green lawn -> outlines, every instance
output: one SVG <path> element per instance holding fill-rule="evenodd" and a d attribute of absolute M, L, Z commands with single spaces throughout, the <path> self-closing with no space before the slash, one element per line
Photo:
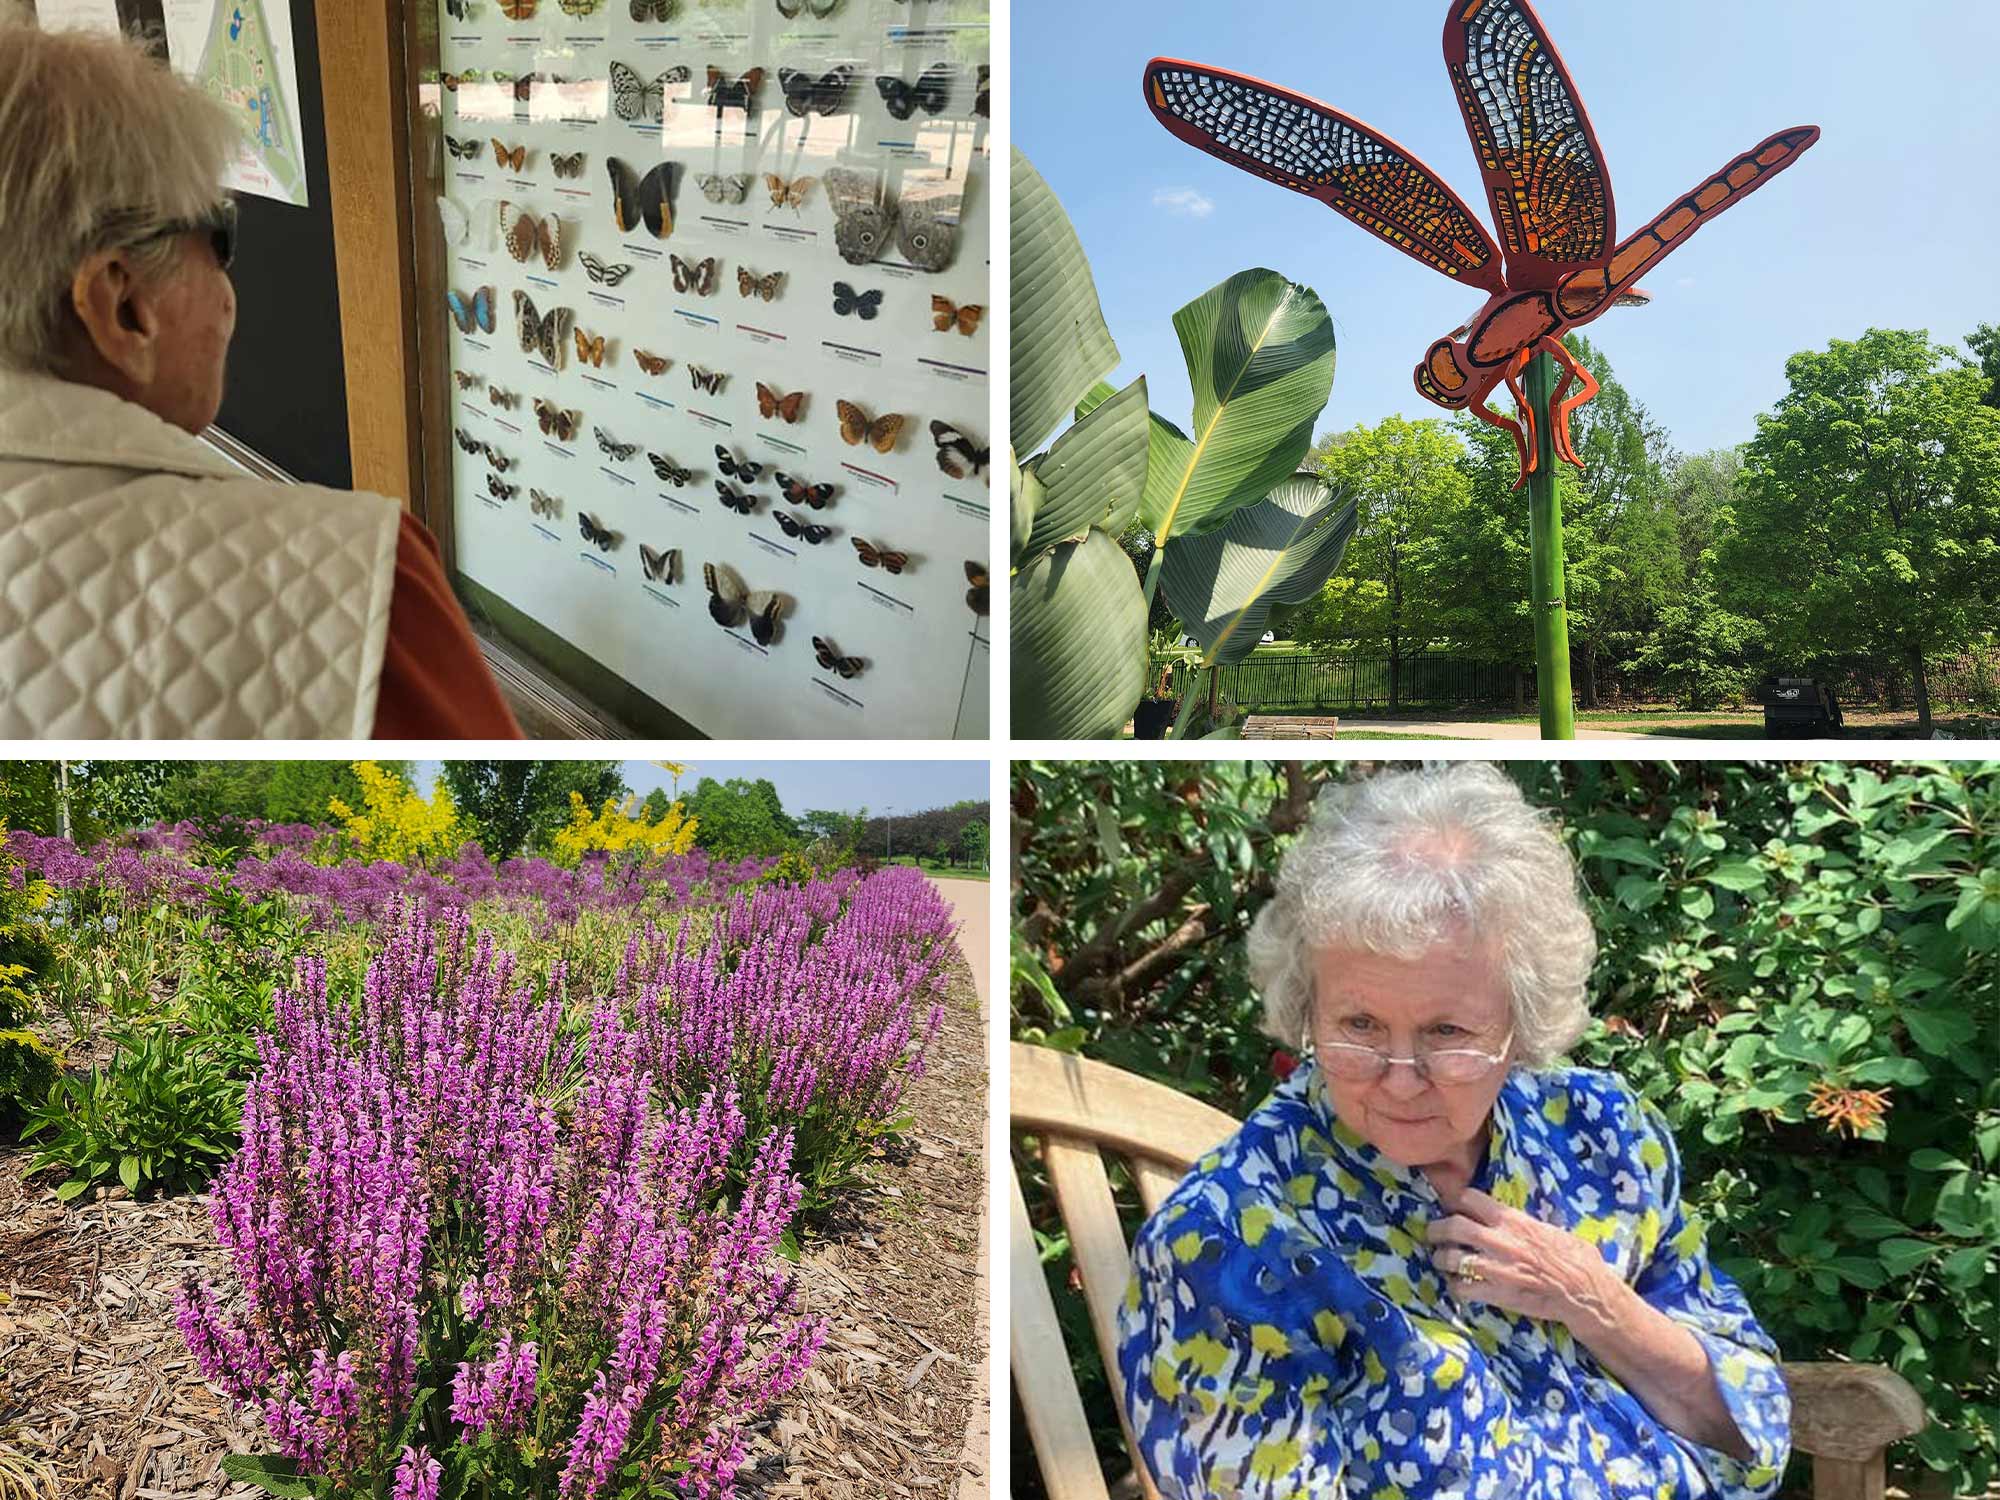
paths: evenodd
<path fill-rule="evenodd" d="M 888 864 L 913 865 L 925 873 L 947 878 L 986 881 L 990 879 L 990 871 L 983 869 L 976 870 L 968 868 L 945 865 L 925 857 L 898 855 L 881 861 Z"/>

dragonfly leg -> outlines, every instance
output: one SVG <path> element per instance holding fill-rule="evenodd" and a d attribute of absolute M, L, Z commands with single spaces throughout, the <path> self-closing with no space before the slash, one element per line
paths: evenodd
<path fill-rule="evenodd" d="M 1524 350 L 1511 359 L 1505 369 L 1505 380 L 1525 424 L 1525 456 L 1523 464 L 1523 478 L 1539 469 L 1538 414 L 1525 393 L 1522 380 L 1533 354 L 1533 350 Z"/>
<path fill-rule="evenodd" d="M 1530 448 L 1526 440 L 1520 423 L 1496 414 L 1486 403 L 1483 393 L 1472 400 L 1469 408 L 1482 422 L 1508 432 L 1513 439 L 1516 447 L 1520 476 L 1513 490 L 1519 490 L 1525 484 L 1530 462 Z M 1521 408 L 1525 412 L 1526 408 L 1524 403 Z"/>
<path fill-rule="evenodd" d="M 1601 387 L 1588 368 L 1580 364 L 1558 339 L 1546 337 L 1540 342 L 1565 369 L 1564 377 L 1552 401 L 1554 440 L 1564 460 L 1582 471 L 1585 466 L 1575 453 L 1569 427 L 1570 418 L 1574 411 L 1597 396 Z M 1565 392 L 1576 377 L 1581 379 L 1582 387 L 1576 394 L 1565 399 Z"/>

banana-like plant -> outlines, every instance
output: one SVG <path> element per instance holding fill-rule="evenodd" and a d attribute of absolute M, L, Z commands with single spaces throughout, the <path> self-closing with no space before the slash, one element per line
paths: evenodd
<path fill-rule="evenodd" d="M 1168 595 L 1226 644 L 1248 629 L 1250 613 L 1325 581 L 1352 531 L 1351 506 L 1343 533 L 1321 499 L 1306 507 L 1295 477 L 1332 388 L 1335 348 L 1331 320 L 1316 294 L 1266 269 L 1237 273 L 1174 316 L 1195 395 L 1193 431 L 1185 432 L 1148 411 L 1144 377 L 1117 391 L 1101 378 L 1119 363 L 1075 229 L 1046 183 L 1017 149 L 1012 162 L 1011 419 L 1015 443 L 1033 448 L 1073 409 L 1077 420 L 1043 454 L 1011 466 L 1013 729 L 1023 738 L 1115 737 L 1145 691 L 1147 616 L 1165 564 L 1181 584 Z M 1116 538 L 1139 520 L 1154 534 L 1154 559 L 1143 587 Z M 1231 518 L 1259 505 L 1273 507 L 1236 532 Z M 1176 538 L 1189 557 L 1167 563 Z"/>

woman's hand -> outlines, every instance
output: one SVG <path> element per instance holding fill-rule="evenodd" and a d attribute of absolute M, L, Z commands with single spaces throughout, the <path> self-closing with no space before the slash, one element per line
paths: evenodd
<path fill-rule="evenodd" d="M 1483 1192 L 1469 1188 L 1444 1198 L 1450 1214 L 1427 1225 L 1426 1235 L 1437 1269 L 1448 1278 L 1449 1289 L 1461 1301 L 1476 1301 L 1519 1315 L 1563 1323 L 1579 1334 L 1604 1322 L 1623 1284 L 1593 1245 L 1575 1235 L 1502 1204 Z M 1478 1280 L 1463 1275 L 1469 1261 Z"/>

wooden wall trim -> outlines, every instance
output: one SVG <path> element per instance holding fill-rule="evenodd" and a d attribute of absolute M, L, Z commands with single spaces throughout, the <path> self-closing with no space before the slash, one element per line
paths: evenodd
<path fill-rule="evenodd" d="M 422 512 L 422 438 L 417 355 L 417 318 L 411 215 L 409 117 L 401 0 L 316 0 L 329 179 L 333 212 L 354 489 L 389 495 Z"/>

